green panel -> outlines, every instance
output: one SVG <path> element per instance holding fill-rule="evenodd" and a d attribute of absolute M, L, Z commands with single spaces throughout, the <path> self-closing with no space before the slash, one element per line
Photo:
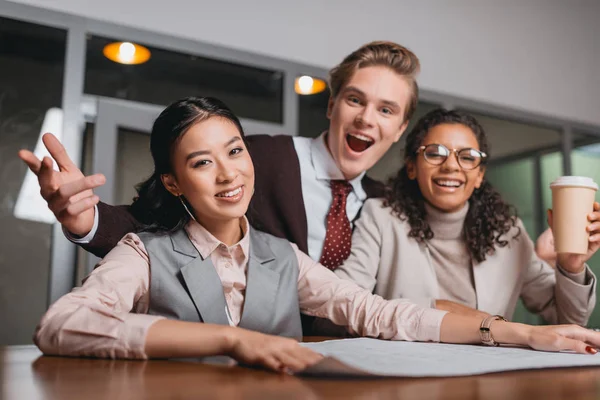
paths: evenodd
<path fill-rule="evenodd" d="M 546 218 L 545 211 L 551 208 L 551 196 L 550 183 L 558 177 L 563 175 L 562 168 L 562 154 L 558 152 L 548 154 L 541 157 L 541 186 L 543 203 L 541 209 L 544 214 L 544 219 Z"/>
<path fill-rule="evenodd" d="M 487 179 L 500 193 L 505 201 L 516 207 L 518 216 L 523 222 L 529 235 L 535 237 L 534 209 L 533 205 L 534 192 L 533 188 L 534 182 L 534 164 L 532 159 L 525 159 L 496 166 L 490 167 L 486 173 Z"/>
<path fill-rule="evenodd" d="M 532 159 L 525 159 L 491 167 L 487 170 L 486 176 L 489 181 L 500 193 L 505 200 L 517 208 L 517 214 L 523 222 L 530 237 L 536 237 L 534 213 L 535 212 L 534 205 L 534 163 Z M 537 324 L 541 320 L 538 316 L 527 311 L 519 299 L 512 321 L 533 324 Z"/>
<path fill-rule="evenodd" d="M 572 167 L 573 175 L 579 175 L 593 178 L 595 182 L 600 183 L 600 153 L 582 150 L 575 150 L 572 154 Z M 596 198 L 597 202 L 600 198 L 597 192 Z"/>

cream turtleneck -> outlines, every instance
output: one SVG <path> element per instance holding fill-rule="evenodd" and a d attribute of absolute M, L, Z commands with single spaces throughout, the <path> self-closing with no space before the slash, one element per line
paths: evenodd
<path fill-rule="evenodd" d="M 437 277 L 440 299 L 457 302 L 477 309 L 477 301 L 473 275 L 472 262 L 464 240 L 463 231 L 464 223 L 469 207 L 468 201 L 461 210 L 450 213 L 439 210 L 426 203 L 425 206 L 428 222 L 434 235 L 432 239 L 425 242 L 429 250 L 433 266 Z"/>

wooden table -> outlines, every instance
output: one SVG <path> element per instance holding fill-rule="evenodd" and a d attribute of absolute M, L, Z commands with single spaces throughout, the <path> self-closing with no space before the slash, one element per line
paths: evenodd
<path fill-rule="evenodd" d="M 5 400 L 22 399 L 32 400 L 39 399 L 107 399 L 111 400 L 126 399 L 281 399 L 285 400 L 306 399 L 491 399 L 592 399 L 600 399 L 600 368 L 583 368 L 512 372 L 470 377 L 453 378 L 389 379 L 369 379 L 353 380 L 302 378 L 235 366 L 213 365 L 183 361 L 122 361 L 51 357 L 45 357 L 33 346 L 0 347 L 0 375 L 2 380 L 0 398 Z"/>

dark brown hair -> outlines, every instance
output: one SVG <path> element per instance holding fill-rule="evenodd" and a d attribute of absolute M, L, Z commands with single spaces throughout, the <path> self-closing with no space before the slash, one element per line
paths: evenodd
<path fill-rule="evenodd" d="M 411 97 L 404 113 L 404 120 L 409 120 L 415 112 L 418 99 L 418 86 L 416 82 L 416 77 L 420 70 L 420 62 L 416 55 L 408 49 L 396 43 L 384 41 L 376 41 L 364 45 L 350 54 L 338 65 L 329 71 L 329 82 L 331 97 L 335 98 L 357 69 L 373 66 L 381 66 L 389 68 L 406 79 L 411 88 Z"/>
<path fill-rule="evenodd" d="M 191 127 L 198 123 L 214 117 L 221 118 L 235 125 L 244 140 L 244 133 L 240 121 L 232 111 L 220 100 L 210 97 L 189 97 L 177 101 L 165 108 L 154 122 L 151 133 L 150 149 L 154 163 L 154 173 L 147 179 L 136 186 L 138 194 L 131 207 L 131 212 L 137 220 L 143 224 L 143 230 L 155 232 L 160 231 L 175 231 L 184 227 L 190 218 L 180 200 L 165 188 L 161 179 L 162 174 L 172 173 L 172 159 L 174 147 Z"/>

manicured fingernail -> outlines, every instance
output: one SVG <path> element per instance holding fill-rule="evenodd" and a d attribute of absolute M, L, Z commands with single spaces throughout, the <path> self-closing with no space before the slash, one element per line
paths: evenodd
<path fill-rule="evenodd" d="M 590 353 L 591 354 L 595 354 L 597 353 L 597 349 L 593 347 L 589 346 L 586 347 L 586 352 Z"/>

